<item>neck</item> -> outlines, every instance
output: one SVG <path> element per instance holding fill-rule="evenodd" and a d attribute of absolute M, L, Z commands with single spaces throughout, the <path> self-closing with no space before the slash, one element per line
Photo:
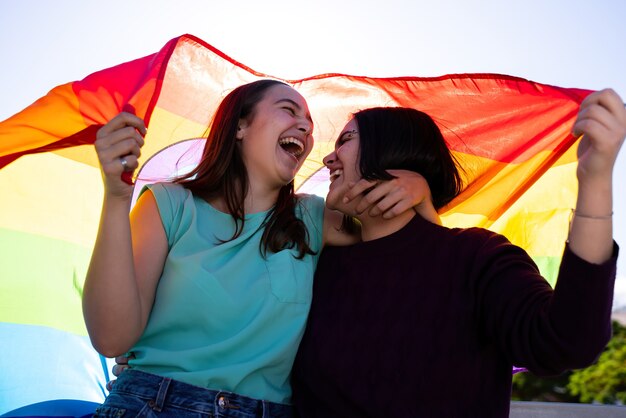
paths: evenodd
<path fill-rule="evenodd" d="M 269 210 L 276 204 L 280 190 L 284 184 L 279 183 L 275 177 L 271 173 L 267 173 L 261 170 L 256 170 L 246 165 L 248 184 L 246 195 L 244 201 L 245 213 L 256 213 Z"/>
<path fill-rule="evenodd" d="M 254 173 L 248 173 L 248 188 L 244 202 L 245 212 L 248 213 L 256 213 L 269 210 L 276 204 L 282 185 L 271 184 L 264 180 L 262 176 L 255 176 Z"/>
<path fill-rule="evenodd" d="M 363 241 L 369 241 L 382 238 L 398 231 L 408 224 L 416 214 L 412 209 L 391 219 L 385 219 L 381 216 L 373 217 L 369 216 L 366 212 L 357 217 L 361 223 L 361 237 Z"/>
<path fill-rule="evenodd" d="M 267 211 L 275 205 L 279 194 L 279 189 L 260 188 L 255 186 L 254 182 L 250 182 L 246 196 L 244 199 L 244 206 L 245 214 L 252 214 Z M 219 196 L 208 200 L 210 204 L 219 210 L 225 213 L 229 213 L 224 196 Z"/>
<path fill-rule="evenodd" d="M 279 190 L 267 190 L 263 192 L 257 191 L 252 190 L 252 186 L 250 186 L 247 194 L 244 200 L 244 206 L 246 214 L 256 213 L 266 211 L 273 207 L 276 203 L 279 195 Z"/>

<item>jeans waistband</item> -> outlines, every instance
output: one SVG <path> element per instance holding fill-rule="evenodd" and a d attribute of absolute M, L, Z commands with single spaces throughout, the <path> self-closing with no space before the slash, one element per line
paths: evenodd
<path fill-rule="evenodd" d="M 130 394 L 146 399 L 153 410 L 160 411 L 165 405 L 169 405 L 203 413 L 218 415 L 230 410 L 235 410 L 239 413 L 261 418 L 277 417 L 284 418 L 293 418 L 292 406 L 256 399 L 225 391 L 207 389 L 168 378 L 131 369 L 123 372 L 113 386 L 111 393 Z"/>

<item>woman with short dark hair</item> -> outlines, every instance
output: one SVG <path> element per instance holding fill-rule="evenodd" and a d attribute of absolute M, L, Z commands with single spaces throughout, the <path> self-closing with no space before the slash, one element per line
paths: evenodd
<path fill-rule="evenodd" d="M 578 198 L 555 289 L 551 288 L 527 253 L 500 235 L 481 228 L 448 228 L 426 221 L 416 213 L 405 213 L 391 220 L 373 218 L 367 213 L 357 213 L 354 203 L 345 203 L 342 196 L 349 183 L 364 179 L 385 179 L 387 168 L 396 167 L 421 173 L 429 183 L 435 208 L 440 208 L 461 192 L 460 176 L 439 129 L 429 116 L 413 109 L 377 108 L 357 112 L 336 140 L 335 150 L 323 160 L 330 171 L 331 183 L 326 206 L 358 221 L 363 242 L 347 247 L 325 247 L 317 267 L 311 311 L 293 370 L 294 405 L 302 418 L 320 417 L 460 417 L 501 418 L 509 415 L 512 365 L 522 366 L 540 375 L 551 375 L 592 364 L 611 337 L 611 308 L 618 248 L 612 238 L 612 170 L 626 133 L 626 110 L 616 93 L 609 89 L 591 94 L 582 104 L 573 131 L 584 135 L 579 147 L 578 176 Z"/>

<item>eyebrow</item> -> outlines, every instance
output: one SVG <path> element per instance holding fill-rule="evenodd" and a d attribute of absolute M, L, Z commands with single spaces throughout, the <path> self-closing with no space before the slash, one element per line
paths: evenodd
<path fill-rule="evenodd" d="M 302 108 L 298 103 L 293 100 L 287 98 L 283 98 L 276 101 L 274 104 L 278 104 L 282 102 L 287 102 L 291 104 L 299 111 L 303 110 L 302 109 Z M 308 121 L 309 120 L 312 124 L 313 122 L 312 118 L 310 114 L 310 113 L 308 113 L 305 115 Z"/>

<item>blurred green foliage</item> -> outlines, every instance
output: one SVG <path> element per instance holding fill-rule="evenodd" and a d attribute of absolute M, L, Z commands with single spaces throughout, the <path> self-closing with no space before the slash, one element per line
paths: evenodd
<path fill-rule="evenodd" d="M 513 386 L 512 399 L 526 401 L 540 401 L 593 403 L 610 404 L 626 404 L 626 327 L 613 320 L 613 337 L 597 361 L 588 368 L 567 372 L 557 377 L 545 378 L 539 378 L 530 373 L 519 373 L 513 376 Z"/>

